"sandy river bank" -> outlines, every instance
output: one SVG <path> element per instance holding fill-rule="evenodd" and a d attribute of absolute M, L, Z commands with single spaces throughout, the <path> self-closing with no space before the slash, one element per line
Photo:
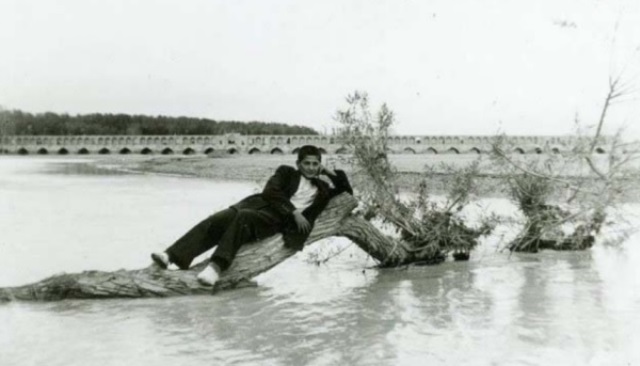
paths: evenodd
<path fill-rule="evenodd" d="M 280 164 L 295 165 L 295 155 L 255 155 L 226 155 L 222 157 L 192 156 L 101 156 L 91 162 L 92 165 L 112 169 L 140 173 L 164 174 L 213 179 L 217 180 L 253 182 L 262 187 Z M 443 173 L 442 164 L 458 167 L 466 166 L 479 158 L 482 173 L 477 179 L 477 194 L 484 197 L 504 197 L 503 178 L 497 177 L 488 158 L 476 155 L 391 155 L 390 159 L 397 171 L 397 185 L 400 190 L 413 191 L 421 181 L 425 180 L 432 194 L 441 194 L 447 191 L 452 179 L 450 175 Z M 345 155 L 328 155 L 323 157 L 323 163 L 329 166 L 345 170 L 355 182 L 357 179 Z M 625 196 L 625 200 L 637 201 L 640 197 L 640 184 L 628 184 L 628 191 Z M 427 168 L 435 169 L 435 174 L 424 174 Z"/>
<path fill-rule="evenodd" d="M 230 181 L 238 181 L 253 182 L 262 186 L 280 164 L 295 165 L 295 155 L 232 155 L 223 157 L 161 156 L 152 157 L 126 156 L 117 156 L 101 157 L 91 163 L 101 167 L 139 173 L 165 174 Z M 397 186 L 403 190 L 409 190 L 417 185 L 422 179 L 426 179 L 433 193 L 442 193 L 450 181 L 450 176 L 437 174 L 425 175 L 426 166 L 437 167 L 444 163 L 463 167 L 479 157 L 472 155 L 393 155 L 391 159 L 398 172 Z M 352 178 L 354 174 L 345 156 L 335 155 L 323 156 L 323 163 L 331 167 L 345 170 Z M 496 179 L 487 174 L 479 179 L 482 195 L 497 196 L 503 195 L 496 188 Z"/>

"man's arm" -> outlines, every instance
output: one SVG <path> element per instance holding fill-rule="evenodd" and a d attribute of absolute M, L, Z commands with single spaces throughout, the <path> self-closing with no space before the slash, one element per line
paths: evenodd
<path fill-rule="evenodd" d="M 275 210 L 285 217 L 292 215 L 293 211 L 296 209 L 285 192 L 285 188 L 288 178 L 296 170 L 290 166 L 282 165 L 276 169 L 276 171 L 273 176 L 268 180 L 262 193 L 263 199 L 269 203 Z"/>

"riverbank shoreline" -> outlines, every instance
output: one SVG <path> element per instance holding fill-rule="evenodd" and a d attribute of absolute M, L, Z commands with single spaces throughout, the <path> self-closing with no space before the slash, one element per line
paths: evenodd
<path fill-rule="evenodd" d="M 280 164 L 295 166 L 295 155 L 232 155 L 222 157 L 184 156 L 128 157 L 101 157 L 91 161 L 91 165 L 99 168 L 141 174 L 155 174 L 177 176 L 188 178 L 200 178 L 229 181 L 252 182 L 262 186 Z M 397 170 L 397 179 L 396 184 L 400 190 L 410 191 L 418 185 L 421 181 L 425 180 L 434 194 L 444 194 L 452 176 L 446 174 L 425 174 L 426 167 L 447 163 L 462 166 L 469 164 L 479 157 L 473 155 L 457 157 L 398 155 L 391 158 Z M 503 196 L 503 194 L 495 189 L 497 178 L 489 173 L 478 177 L 480 191 L 483 196 Z M 344 170 L 355 181 L 354 173 L 344 155 L 327 155 L 322 158 L 325 165 Z"/>
<path fill-rule="evenodd" d="M 285 164 L 295 166 L 295 155 L 272 155 L 254 154 L 252 155 L 198 156 L 99 156 L 87 163 L 97 168 L 140 174 L 154 174 L 227 181 L 250 182 L 262 187 L 278 166 Z M 421 182 L 426 183 L 431 194 L 445 195 L 451 183 L 452 176 L 439 168 L 444 165 L 463 167 L 479 159 L 482 173 L 476 179 L 476 196 L 484 198 L 506 198 L 507 194 L 502 183 L 505 178 L 493 173 L 488 157 L 473 155 L 393 155 L 389 158 L 397 171 L 395 183 L 399 190 L 412 193 Z M 353 182 L 357 182 L 358 177 L 352 170 L 346 155 L 324 155 L 323 160 L 324 165 L 345 170 Z M 632 192 L 627 192 L 627 197 L 633 201 L 638 201 L 640 190 L 635 187 Z M 435 169 L 431 174 L 425 174 L 427 168 Z"/>

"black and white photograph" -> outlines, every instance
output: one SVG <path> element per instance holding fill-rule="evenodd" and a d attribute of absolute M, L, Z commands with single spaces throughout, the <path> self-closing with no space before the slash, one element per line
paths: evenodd
<path fill-rule="evenodd" d="M 451 366 L 541 365 L 640 366 L 640 0 L 328 0 L 324 1 L 284 0 L 0 0 L 0 366 L 310 365 Z"/>

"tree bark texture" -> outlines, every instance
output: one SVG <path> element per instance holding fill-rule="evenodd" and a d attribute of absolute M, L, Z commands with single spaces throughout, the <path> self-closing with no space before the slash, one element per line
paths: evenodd
<path fill-rule="evenodd" d="M 268 239 L 245 245 L 241 248 L 231 267 L 224 272 L 213 290 L 209 287 L 203 286 L 195 279 L 198 272 L 206 266 L 208 260 L 199 263 L 184 271 L 163 270 L 152 264 L 146 268 L 134 270 L 121 270 L 112 272 L 98 271 L 85 271 L 80 273 L 56 275 L 35 283 L 17 287 L 0 288 L 0 301 L 20 300 L 25 301 L 50 301 L 68 299 L 137 298 L 208 294 L 221 290 L 240 287 L 247 284 L 251 278 L 270 269 L 296 253 L 294 250 L 284 247 L 281 234 Z M 325 238 L 335 236 L 343 236 L 350 239 L 374 258 L 383 263 L 403 263 L 410 254 L 401 243 L 392 241 L 366 220 L 351 214 L 357 203 L 356 199 L 345 193 L 331 200 L 327 207 L 318 218 L 311 234 L 304 246 Z"/>

